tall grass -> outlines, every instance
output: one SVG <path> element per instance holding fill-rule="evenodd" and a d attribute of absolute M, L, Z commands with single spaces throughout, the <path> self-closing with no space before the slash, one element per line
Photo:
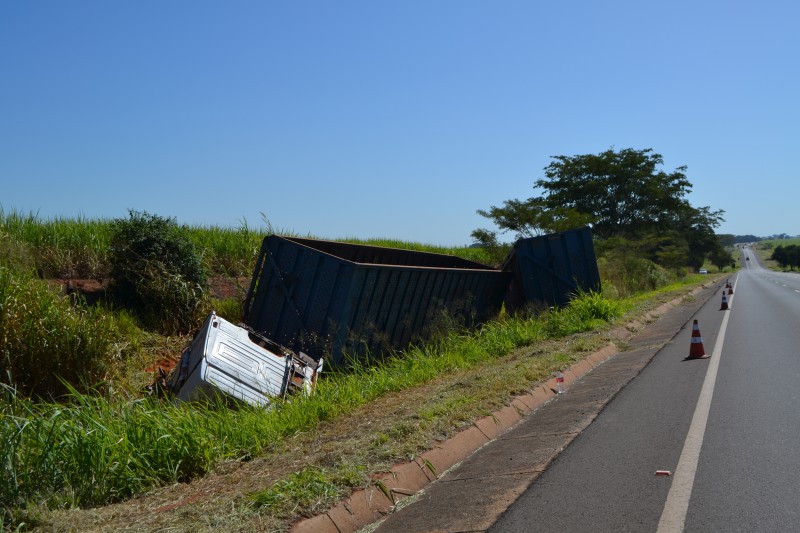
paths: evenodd
<path fill-rule="evenodd" d="M 111 229 L 109 221 L 101 219 L 73 218 L 58 217 L 44 220 L 33 214 L 24 215 L 14 211 L 7 213 L 0 206 L 0 233 L 5 233 L 17 240 L 28 244 L 35 253 L 39 270 L 46 277 L 96 277 L 101 278 L 106 274 L 107 256 L 111 235 Z"/>
<path fill-rule="evenodd" d="M 202 474 L 216 461 L 234 455 L 243 449 L 260 447 L 262 435 L 252 423 L 257 421 L 254 411 L 231 412 L 224 409 L 206 410 L 185 406 L 178 407 L 161 404 L 154 400 L 141 400 L 128 403 L 110 402 L 102 397 L 83 395 L 73 391 L 70 404 L 30 403 L 10 394 L 4 403 L 0 435 L 3 440 L 2 450 L 3 472 L 0 499 L 7 505 L 21 507 L 31 502 L 62 506 L 98 504 L 114 501 L 142 492 L 158 484 L 187 480 Z"/>
<path fill-rule="evenodd" d="M 90 219 L 80 216 L 73 218 L 58 217 L 45 219 L 33 213 L 23 214 L 15 211 L 7 212 L 0 205 L 0 234 L 5 233 L 16 241 L 27 244 L 34 257 L 36 265 L 42 276 L 50 278 L 106 278 L 110 270 L 109 261 L 109 250 L 113 233 L 113 219 Z M 181 229 L 202 254 L 204 266 L 210 276 L 246 277 L 251 275 L 264 237 L 272 233 L 288 236 L 300 236 L 288 230 L 277 230 L 266 220 L 262 226 L 253 227 L 243 220 L 238 227 L 229 228 L 210 225 L 179 225 Z M 490 264 L 492 259 L 483 248 L 446 247 L 387 239 L 367 239 L 345 238 L 345 242 L 453 255 L 484 264 Z"/>
<path fill-rule="evenodd" d="M 112 314 L 97 307 L 87 308 L 72 300 L 61 297 L 43 282 L 27 274 L 0 265 L 0 362 L 2 371 L 0 382 L 8 384 L 28 395 L 57 396 L 65 391 L 63 380 L 70 382 L 91 384 L 102 379 L 112 358 L 116 354 L 115 344 L 117 340 Z"/>
<path fill-rule="evenodd" d="M 251 276 L 265 234 L 264 230 L 250 228 L 245 221 L 237 228 L 224 228 L 213 226 L 181 226 L 197 249 L 201 251 L 207 271 L 213 275 L 222 275 L 232 277 Z"/>
<path fill-rule="evenodd" d="M 436 342 L 411 348 L 380 365 L 331 375 L 320 381 L 313 397 L 297 397 L 268 411 L 244 406 L 239 409 L 191 405 L 175 405 L 146 400 L 123 403 L 73 392 L 70 404 L 30 403 L 9 392 L 4 400 L 0 425 L 0 460 L 3 466 L 0 496 L 7 518 L 31 502 L 53 506 L 98 505 L 138 494 L 158 485 L 188 480 L 206 473 L 216 462 L 254 455 L 277 444 L 283 438 L 349 412 L 389 392 L 405 390 L 447 373 L 469 368 L 545 338 L 563 334 L 565 330 L 548 325 L 555 315 L 560 322 L 573 314 L 570 331 L 588 329 L 619 315 L 620 308 L 596 295 L 586 293 L 562 311 L 537 318 L 510 318 L 487 323 L 476 332 L 452 331 Z"/>
<path fill-rule="evenodd" d="M 35 254 L 37 266 L 44 277 L 106 278 L 109 271 L 109 253 L 113 231 L 113 219 L 63 218 L 43 219 L 32 213 L 24 215 L 15 211 L 5 212 L 0 206 L 0 233 L 5 233 L 20 242 L 28 244 Z M 214 226 L 180 226 L 182 232 L 201 250 L 205 266 L 210 274 L 234 276 L 250 275 L 264 235 L 263 231 L 252 229 L 244 223 L 238 228 L 222 228 Z"/>

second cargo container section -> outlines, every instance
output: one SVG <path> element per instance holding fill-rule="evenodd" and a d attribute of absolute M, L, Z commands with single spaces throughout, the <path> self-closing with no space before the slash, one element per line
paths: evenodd
<path fill-rule="evenodd" d="M 245 303 L 244 322 L 266 337 L 297 351 L 302 351 L 317 359 L 324 357 L 336 365 L 346 364 L 346 357 L 377 357 L 393 349 L 400 349 L 426 337 L 440 320 L 451 319 L 469 325 L 480 323 L 498 313 L 512 275 L 478 263 L 447 255 L 309 239 L 293 238 L 271 235 L 264 239 Z"/>
<path fill-rule="evenodd" d="M 602 289 L 591 233 L 588 227 L 516 241 L 502 268 L 514 275 L 505 302 L 507 312 L 529 311 L 547 307 L 565 305 L 578 290 L 589 291 Z"/>

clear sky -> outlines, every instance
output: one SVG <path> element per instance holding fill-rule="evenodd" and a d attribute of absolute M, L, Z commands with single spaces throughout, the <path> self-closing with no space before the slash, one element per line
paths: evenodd
<path fill-rule="evenodd" d="M 800 136 L 800 3 L 793 1 L 508 1 L 504 0 L 302 1 L 105 0 L 35 1 L 0 1 L 0 207 L 50 217 L 119 218 L 132 209 L 176 218 L 179 224 L 262 227 L 262 212 L 274 228 L 323 238 L 382 237 L 445 245 L 469 244 L 471 230 L 492 225 L 474 211 L 538 193 L 532 187 L 553 156 L 598 153 L 611 148 L 652 148 L 664 157 L 666 172 L 684 164 L 693 187 L 690 203 L 726 211 L 720 234 L 800 234 L 798 163 Z"/>

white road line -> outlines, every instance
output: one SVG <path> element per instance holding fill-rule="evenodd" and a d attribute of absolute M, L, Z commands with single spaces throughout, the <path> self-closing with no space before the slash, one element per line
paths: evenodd
<path fill-rule="evenodd" d="M 657 529 L 657 533 L 677 533 L 683 530 L 698 463 L 717 375 L 730 312 L 728 310 L 723 318 L 718 337 L 714 347 L 707 372 L 678 464 L 675 470 L 671 487 Z M 729 306 L 732 307 L 733 294 L 729 299 Z"/>

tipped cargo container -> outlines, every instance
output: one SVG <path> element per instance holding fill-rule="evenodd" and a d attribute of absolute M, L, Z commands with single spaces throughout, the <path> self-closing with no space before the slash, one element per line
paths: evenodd
<path fill-rule="evenodd" d="M 512 280 L 505 300 L 506 310 L 510 312 L 527 311 L 555 306 L 565 305 L 578 290 L 587 291 L 602 289 L 591 233 L 588 227 L 558 233 L 518 240 L 514 245 L 503 265 L 503 270 L 512 273 Z"/>
<path fill-rule="evenodd" d="M 477 263 L 448 255 L 272 235 L 264 239 L 245 303 L 244 322 L 259 333 L 296 351 L 303 351 L 315 359 L 324 357 L 336 365 L 346 364 L 348 355 L 357 358 L 376 357 L 427 337 L 439 321 L 453 319 L 462 324 L 474 325 L 498 314 L 512 274 Z"/>

